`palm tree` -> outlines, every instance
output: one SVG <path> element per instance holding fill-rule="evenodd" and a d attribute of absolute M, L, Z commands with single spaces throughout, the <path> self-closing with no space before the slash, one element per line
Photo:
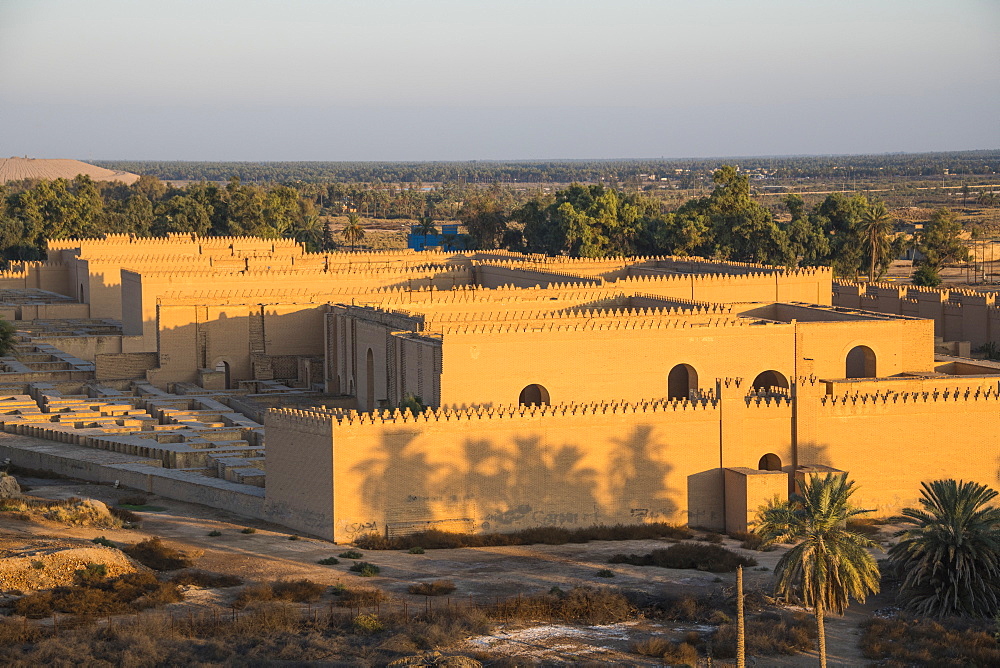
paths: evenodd
<path fill-rule="evenodd" d="M 814 477 L 801 483 L 801 494 L 792 495 L 788 502 L 768 505 L 760 511 L 757 532 L 770 541 L 801 541 L 783 555 L 775 567 L 775 594 L 786 598 L 798 595 L 807 606 L 813 607 L 818 626 L 820 666 L 826 667 L 826 646 L 824 616 L 827 609 L 841 615 L 848 606 L 850 597 L 863 602 L 867 594 L 879 592 L 879 571 L 875 560 L 868 550 L 879 546 L 868 538 L 845 528 L 849 518 L 871 511 L 857 509 L 850 505 L 850 498 L 854 491 L 854 481 L 848 481 L 846 473 L 836 475 L 828 473 L 824 478 Z"/>
<path fill-rule="evenodd" d="M 308 251 L 313 252 L 323 249 L 323 241 L 326 224 L 324 220 L 317 214 L 310 214 L 303 217 L 296 227 L 295 234 L 296 241 L 306 244 Z"/>
<path fill-rule="evenodd" d="M 417 232 L 418 234 L 423 236 L 423 240 L 420 247 L 423 248 L 426 244 L 426 237 L 430 235 L 436 235 L 437 231 L 434 222 L 433 217 L 427 215 L 418 217 Z"/>
<path fill-rule="evenodd" d="M 884 260 L 892 245 L 894 223 L 884 202 L 879 201 L 869 205 L 862 216 L 860 231 L 863 240 L 868 249 L 870 256 L 869 282 L 874 282 L 876 275 L 876 267 Z"/>
<path fill-rule="evenodd" d="M 356 214 L 352 213 L 348 215 L 348 222 L 342 230 L 341 235 L 344 240 L 351 245 L 352 252 L 356 245 L 362 241 L 365 237 L 365 232 L 360 223 L 360 218 Z"/>
<path fill-rule="evenodd" d="M 907 508 L 893 521 L 912 525 L 896 534 L 902 539 L 889 549 L 890 562 L 904 578 L 901 588 L 901 599 L 907 607 L 918 614 L 942 616 L 953 615 L 992 616 L 1000 610 L 1000 508 L 987 506 L 999 493 L 976 482 L 960 482 L 950 479 L 923 483 L 919 509 Z"/>

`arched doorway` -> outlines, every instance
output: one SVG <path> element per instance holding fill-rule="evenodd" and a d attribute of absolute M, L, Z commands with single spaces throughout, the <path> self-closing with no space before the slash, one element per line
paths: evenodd
<path fill-rule="evenodd" d="M 846 378 L 873 378 L 877 377 L 876 368 L 876 356 L 872 349 L 863 345 L 852 348 L 846 358 Z"/>
<path fill-rule="evenodd" d="M 758 470 L 771 471 L 780 471 L 782 466 L 780 457 L 772 453 L 767 453 L 759 459 Z"/>
<path fill-rule="evenodd" d="M 698 389 L 698 375 L 695 369 L 687 364 L 680 364 L 673 367 L 669 373 L 668 378 L 668 398 L 673 399 L 686 399 L 690 398 L 690 391 Z"/>
<path fill-rule="evenodd" d="M 773 388 L 781 388 L 788 389 L 789 385 L 788 381 L 784 375 L 779 372 L 772 370 L 767 370 L 757 375 L 752 384 L 753 390 L 759 390 Z"/>
<path fill-rule="evenodd" d="M 225 382 L 225 389 L 231 389 L 231 375 L 230 366 L 227 361 L 221 361 L 216 365 L 215 370 L 217 372 L 224 372 Z"/>
<path fill-rule="evenodd" d="M 549 394 L 546 388 L 538 384 L 532 384 L 525 387 L 520 393 L 518 401 L 520 405 L 528 406 L 535 405 L 541 406 L 544 405 L 549 405 Z"/>
<path fill-rule="evenodd" d="M 375 407 L 375 386 L 373 350 L 369 348 L 366 355 L 366 401 L 365 410 L 372 411 Z"/>

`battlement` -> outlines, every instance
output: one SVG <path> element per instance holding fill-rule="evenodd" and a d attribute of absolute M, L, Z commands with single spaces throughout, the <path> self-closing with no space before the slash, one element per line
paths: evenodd
<path fill-rule="evenodd" d="M 1000 390 L 993 386 L 983 387 L 946 387 L 916 392 L 905 392 L 889 390 L 867 393 L 847 393 L 839 395 L 824 395 L 821 399 L 821 405 L 829 409 L 845 408 L 899 406 L 909 404 L 932 404 L 951 405 L 967 403 L 1000 402 Z"/>
<path fill-rule="evenodd" d="M 620 319 L 593 317 L 588 318 L 574 317 L 555 318 L 550 321 L 542 320 L 533 323 L 517 322 L 505 322 L 441 323 L 436 330 L 444 335 L 456 335 L 479 334 L 487 335 L 502 334 L 507 335 L 546 332 L 580 332 L 709 328 L 732 327 L 747 327 L 771 323 L 760 320 L 735 316 L 729 317 L 721 316 L 695 320 L 686 314 L 675 318 L 653 317 L 637 317 L 633 319 Z"/>
<path fill-rule="evenodd" d="M 713 400 L 679 400 L 657 399 L 637 402 L 600 402 L 581 404 L 560 404 L 537 406 L 510 405 L 502 406 L 477 406 L 461 408 L 429 408 L 418 414 L 397 409 L 368 412 L 340 409 L 313 408 L 304 410 L 279 408 L 269 410 L 268 416 L 298 420 L 307 425 L 334 424 L 339 427 L 370 425 L 422 425 L 430 423 L 458 423 L 463 422 L 579 418 L 588 416 L 693 413 L 716 410 L 719 404 Z"/>

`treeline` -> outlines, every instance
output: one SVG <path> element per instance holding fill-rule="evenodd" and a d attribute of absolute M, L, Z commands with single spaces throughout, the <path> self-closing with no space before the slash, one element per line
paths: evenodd
<path fill-rule="evenodd" d="M 30 260 L 44 258 L 47 239 L 85 238 L 111 234 L 131 234 L 141 237 L 186 233 L 208 236 L 248 235 L 269 238 L 294 237 L 315 246 L 322 243 L 325 226 L 319 219 L 312 200 L 291 187 L 243 185 L 236 178 L 223 187 L 208 183 L 193 184 L 183 189 L 171 187 L 154 177 L 144 176 L 133 185 L 98 183 L 81 174 L 71 181 L 61 179 L 0 185 L 0 248 L 7 260 Z"/>
<path fill-rule="evenodd" d="M 356 215 L 417 219 L 430 230 L 435 220 L 459 220 L 466 226 L 469 247 L 582 257 L 650 255 L 690 255 L 785 266 L 832 266 L 839 277 L 877 279 L 911 242 L 925 259 L 920 280 L 932 285 L 942 265 L 966 258 L 956 217 L 946 210 L 938 211 L 914 240 L 899 232 L 884 203 L 864 195 L 830 194 L 809 208 L 799 195 L 787 194 L 781 202 L 788 214 L 779 216 L 751 196 L 750 175 L 727 164 L 713 173 L 714 188 L 710 194 L 675 205 L 642 193 L 605 186 L 575 184 L 555 192 L 523 192 L 496 184 L 486 187 L 449 185 L 433 189 L 346 184 L 251 185 L 234 178 L 225 186 L 202 181 L 179 189 L 147 175 L 132 185 L 97 183 L 82 175 L 75 179 L 18 183 L 0 186 L 0 249 L 8 260 L 44 258 L 46 240 L 130 233 L 142 237 L 181 233 L 211 236 L 293 237 L 313 251 L 332 248 L 341 240 L 354 248 L 364 237 L 364 221 Z M 334 240 L 325 216 L 350 213 L 353 222 Z"/>
<path fill-rule="evenodd" d="M 625 184 L 641 179 L 664 179 L 681 187 L 695 187 L 698 175 L 708 177 L 723 163 L 738 164 L 742 171 L 753 172 L 763 179 L 883 179 L 903 177 L 939 177 L 943 175 L 989 175 L 1000 171 L 1000 150 L 845 156 L 810 156 L 637 160 L 410 162 L 207 162 L 153 161 L 91 161 L 107 168 L 154 176 L 164 180 L 209 181 L 225 182 L 235 176 L 243 182 L 264 183 L 457 183 L 592 183 Z"/>
<path fill-rule="evenodd" d="M 480 204 L 482 214 L 473 207 L 463 207 L 463 218 L 476 247 L 500 247 L 550 255 L 563 254 L 584 257 L 644 255 L 691 255 L 786 266 L 833 266 L 837 274 L 848 278 L 867 273 L 876 279 L 904 249 L 905 239 L 897 230 L 884 204 L 861 195 L 831 194 L 808 211 L 799 195 L 789 195 L 783 200 L 791 215 L 788 221 L 778 222 L 771 210 L 751 197 L 748 175 L 727 164 L 713 174 L 715 187 L 710 196 L 688 200 L 675 211 L 665 211 L 662 202 L 637 193 L 626 193 L 600 185 L 573 185 L 552 195 L 536 197 L 504 216 Z"/>

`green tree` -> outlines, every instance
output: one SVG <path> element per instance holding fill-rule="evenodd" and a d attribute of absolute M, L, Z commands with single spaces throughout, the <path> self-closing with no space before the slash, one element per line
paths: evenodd
<path fill-rule="evenodd" d="M 801 484 L 801 494 L 792 495 L 788 502 L 769 505 L 760 511 L 756 529 L 766 540 L 800 541 L 780 558 L 775 568 L 775 593 L 785 598 L 796 597 L 813 609 L 818 625 L 820 665 L 826 667 L 826 644 L 824 614 L 829 610 L 842 615 L 852 597 L 863 603 L 867 594 L 879 592 L 879 569 L 869 550 L 878 545 L 863 535 L 846 529 L 847 521 L 856 516 L 870 511 L 858 509 L 849 504 L 855 490 L 853 481 L 848 481 L 846 473 L 808 479 Z"/>
<path fill-rule="evenodd" d="M 840 193 L 831 193 L 809 214 L 810 222 L 815 226 L 822 229 L 829 246 L 829 261 L 837 277 L 855 279 L 861 268 L 865 252 L 859 229 L 862 215 L 867 209 L 869 204 L 866 197 L 859 195 L 848 197 Z"/>
<path fill-rule="evenodd" d="M 918 614 L 938 616 L 961 615 L 991 617 L 1000 612 L 1000 508 L 988 505 L 999 495 L 996 491 L 976 482 L 960 482 L 950 479 L 923 483 L 919 508 L 906 508 L 892 521 L 910 525 L 896 534 L 901 539 L 889 549 L 890 562 L 902 577 L 901 600 L 907 608 Z"/>
<path fill-rule="evenodd" d="M 465 200 L 459 213 L 459 218 L 465 225 L 476 249 L 494 249 L 498 247 L 507 228 L 507 214 L 501 201 L 494 193 L 478 193 Z"/>
<path fill-rule="evenodd" d="M 955 214 L 946 207 L 935 211 L 930 219 L 917 234 L 916 249 L 923 256 L 918 262 L 918 266 L 927 267 L 937 274 L 944 265 L 948 263 L 966 261 L 969 257 L 969 250 L 960 237 L 963 229 Z"/>
<path fill-rule="evenodd" d="M 203 205 L 191 197 L 184 195 L 178 195 L 158 204 L 156 212 L 156 218 L 153 225 L 153 232 L 158 235 L 165 235 L 171 233 L 185 233 L 206 236 L 210 228 L 210 219 L 209 214 Z"/>
<path fill-rule="evenodd" d="M 783 265 L 791 262 L 787 236 L 775 222 L 770 210 L 753 200 L 750 194 L 748 174 L 737 171 L 732 165 L 724 165 L 712 174 L 716 186 L 707 201 L 707 212 L 712 221 L 714 255 L 736 261 Z"/>
<path fill-rule="evenodd" d="M 353 252 L 356 245 L 365 239 L 365 231 L 357 214 L 352 213 L 348 215 L 348 220 L 341 232 L 341 236 L 345 242 L 349 243 Z"/>
<path fill-rule="evenodd" d="M 12 353 L 16 341 L 15 328 L 12 323 L 0 317 L 0 356 L 6 356 Z"/>
<path fill-rule="evenodd" d="M 868 278 L 869 282 L 873 282 L 880 277 L 891 261 L 891 252 L 895 238 L 894 229 L 894 222 L 884 202 L 879 201 L 870 204 L 862 215 L 859 231 L 869 258 L 869 267 Z"/>
<path fill-rule="evenodd" d="M 942 283 L 942 279 L 938 271 L 927 265 L 920 265 L 912 275 L 911 279 L 914 285 L 933 288 L 938 286 Z"/>

